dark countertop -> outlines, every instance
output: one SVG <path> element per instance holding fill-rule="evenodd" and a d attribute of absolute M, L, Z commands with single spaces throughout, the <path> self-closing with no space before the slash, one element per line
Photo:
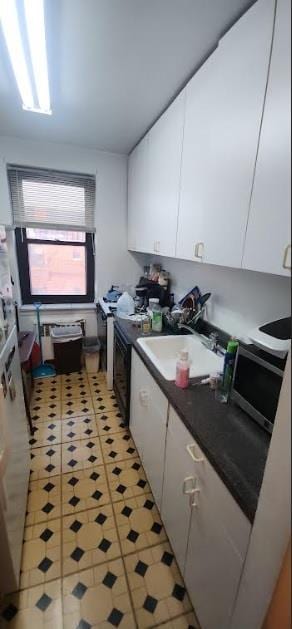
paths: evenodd
<path fill-rule="evenodd" d="M 187 390 L 182 390 L 176 387 L 175 383 L 165 380 L 146 355 L 137 341 L 141 334 L 140 330 L 131 322 L 116 318 L 115 323 L 128 342 L 133 346 L 169 401 L 212 465 L 249 520 L 253 522 L 257 507 L 270 441 L 270 436 L 253 421 L 246 413 L 233 403 L 223 404 L 216 400 L 213 391 L 207 386 L 191 386 L 201 379 L 191 379 L 190 386 Z"/>

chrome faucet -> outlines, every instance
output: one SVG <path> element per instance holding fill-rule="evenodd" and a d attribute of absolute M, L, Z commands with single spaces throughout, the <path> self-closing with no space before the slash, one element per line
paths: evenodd
<path fill-rule="evenodd" d="M 179 324 L 178 327 L 180 330 L 183 329 L 187 330 L 189 332 L 193 335 L 199 338 L 201 342 L 206 348 L 215 353 L 221 353 L 222 351 L 219 345 L 218 340 L 219 342 L 219 337 L 217 333 L 216 332 L 212 332 L 209 337 L 207 337 L 197 332 L 194 328 L 189 325 L 185 324 Z"/>

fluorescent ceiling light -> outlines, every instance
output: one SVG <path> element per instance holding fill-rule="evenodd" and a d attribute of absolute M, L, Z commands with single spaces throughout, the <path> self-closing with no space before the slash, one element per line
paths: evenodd
<path fill-rule="evenodd" d="M 27 30 L 29 44 L 35 83 L 39 106 L 40 110 L 49 114 L 51 113 L 48 77 L 48 70 L 46 48 L 45 23 L 44 16 L 44 4 L 43 0 L 24 0 L 24 4 Z"/>
<path fill-rule="evenodd" d="M 24 109 L 34 112 L 51 114 L 46 47 L 44 11 L 44 0 L 23 0 L 24 4 L 26 31 L 28 41 L 34 80 L 35 92 L 37 96 L 37 102 L 35 102 L 34 94 L 28 68 L 27 60 L 25 56 L 18 16 L 16 0 L 0 0 L 0 15 L 2 27 L 18 88 L 21 96 Z"/>
<path fill-rule="evenodd" d="M 34 100 L 30 81 L 26 62 L 21 37 L 15 0 L 0 0 L 0 16 L 4 35 L 12 66 L 15 76 L 17 84 L 22 100 L 23 106 L 26 108 L 34 108 Z"/>

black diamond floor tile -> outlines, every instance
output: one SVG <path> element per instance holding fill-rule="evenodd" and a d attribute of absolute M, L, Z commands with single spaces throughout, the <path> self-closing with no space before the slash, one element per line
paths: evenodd
<path fill-rule="evenodd" d="M 109 616 L 107 620 L 111 624 L 115 627 L 118 627 L 120 624 L 124 615 L 122 612 L 115 608 L 114 608 Z"/>
<path fill-rule="evenodd" d="M 154 613 L 157 606 L 158 602 L 155 598 L 151 596 L 147 596 L 144 602 L 143 606 L 145 610 L 152 614 Z"/>
<path fill-rule="evenodd" d="M 72 553 L 71 556 L 71 558 L 77 562 L 79 562 L 82 557 L 84 554 L 84 552 L 82 548 L 76 547 Z"/>
<path fill-rule="evenodd" d="M 109 571 L 103 580 L 103 584 L 110 589 L 113 587 L 118 577 Z"/>
<path fill-rule="evenodd" d="M 186 591 L 184 587 L 180 586 L 179 584 L 175 584 L 172 594 L 172 596 L 181 602 L 182 602 L 185 596 Z"/>
<path fill-rule="evenodd" d="M 81 600 L 86 592 L 88 588 L 82 582 L 78 582 L 76 586 L 74 588 L 72 592 L 73 596 L 78 599 Z"/>
<path fill-rule="evenodd" d="M 51 567 L 53 563 L 52 560 L 46 557 L 40 562 L 39 566 L 38 564 L 38 569 L 45 574 L 50 568 Z"/>
<path fill-rule="evenodd" d="M 144 577 L 148 569 L 148 567 L 144 562 L 140 561 L 139 560 L 135 568 L 135 572 L 141 576 Z"/>
<path fill-rule="evenodd" d="M 49 540 L 53 535 L 54 534 L 50 529 L 46 528 L 42 533 L 40 536 L 40 540 L 41 538 L 44 542 L 48 542 Z"/>
<path fill-rule="evenodd" d="M 82 527 L 82 523 L 80 521 L 76 520 L 70 525 L 70 529 L 74 532 L 77 533 Z"/>
<path fill-rule="evenodd" d="M 139 533 L 138 533 L 132 529 L 131 529 L 128 535 L 127 534 L 127 539 L 133 543 L 135 543 L 137 540 L 139 536 Z"/>
<path fill-rule="evenodd" d="M 111 545 L 112 545 L 110 541 L 105 538 L 103 538 L 98 547 L 101 550 L 105 553 L 107 552 Z"/>
<path fill-rule="evenodd" d="M 36 607 L 43 612 L 45 612 L 48 608 L 52 602 L 52 600 L 45 592 L 38 601 L 37 600 Z"/>

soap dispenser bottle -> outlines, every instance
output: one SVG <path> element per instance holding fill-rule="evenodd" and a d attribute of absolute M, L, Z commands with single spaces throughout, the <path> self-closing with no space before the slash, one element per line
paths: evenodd
<path fill-rule="evenodd" d="M 177 387 L 184 389 L 188 388 L 189 382 L 190 367 L 189 356 L 188 351 L 182 350 L 180 353 L 176 366 L 176 378 L 175 383 Z"/>

